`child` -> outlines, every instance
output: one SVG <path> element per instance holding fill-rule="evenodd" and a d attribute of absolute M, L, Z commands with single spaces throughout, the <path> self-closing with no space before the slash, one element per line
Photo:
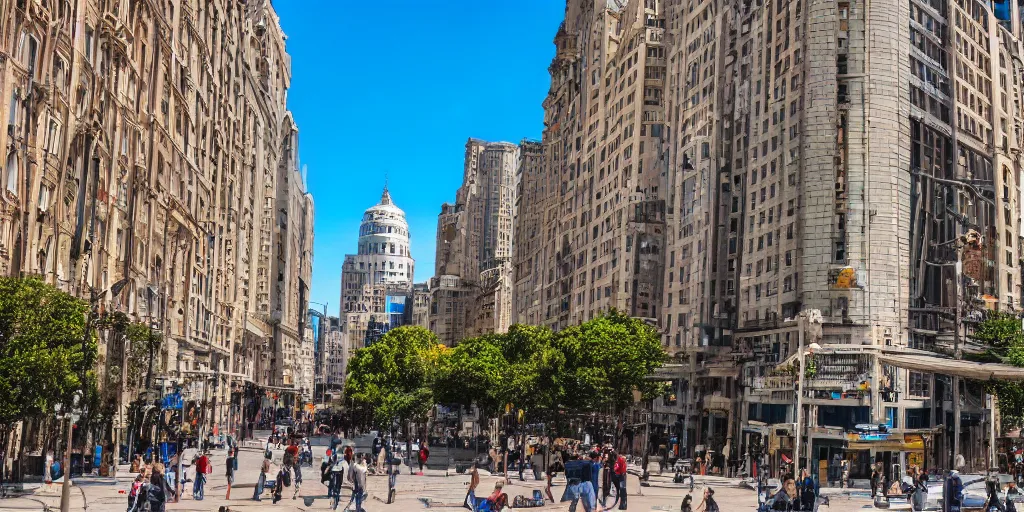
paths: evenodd
<path fill-rule="evenodd" d="M 142 489 L 145 477 L 144 473 L 140 472 L 132 483 L 128 498 L 128 512 L 132 512 L 136 509 Z"/>

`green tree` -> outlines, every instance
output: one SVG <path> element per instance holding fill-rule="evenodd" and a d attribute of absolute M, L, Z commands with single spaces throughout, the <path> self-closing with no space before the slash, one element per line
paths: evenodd
<path fill-rule="evenodd" d="M 66 403 L 73 392 L 82 388 L 81 376 L 92 368 L 96 357 L 96 343 L 92 337 L 83 345 L 87 304 L 38 279 L 0 278 L 0 397 L 0 429 L 8 428 L 16 421 L 49 412 L 56 402 Z"/>
<path fill-rule="evenodd" d="M 639 390 L 645 400 L 659 395 L 662 385 L 646 379 L 666 360 L 657 331 L 644 321 L 613 311 L 578 326 L 569 327 L 555 334 L 553 344 L 564 358 L 554 377 L 560 395 L 562 407 L 574 412 L 588 412 L 608 409 L 620 410 L 634 402 L 633 390 Z"/>
<path fill-rule="evenodd" d="M 503 375 L 509 371 L 509 364 L 501 350 L 501 335 L 486 335 L 464 340 L 456 346 L 446 351 L 439 363 L 437 377 L 434 383 L 434 396 L 439 403 L 448 404 L 456 404 L 468 407 L 474 403 L 480 408 L 488 413 L 492 413 L 502 406 L 501 397 L 495 392 Z"/>
<path fill-rule="evenodd" d="M 970 359 L 983 362 L 1000 362 L 1024 368 L 1024 330 L 1022 330 L 1021 319 L 1010 313 L 1004 312 L 991 312 L 988 317 L 977 326 L 971 337 L 983 343 L 985 349 L 982 353 L 970 356 Z M 1024 384 L 1013 381 L 994 381 L 984 383 L 988 392 L 996 396 L 1003 427 L 1008 428 L 1024 425 Z"/>
<path fill-rule="evenodd" d="M 524 410 L 528 416 L 538 419 L 553 414 L 562 398 L 562 389 L 556 377 L 565 360 L 564 355 L 553 346 L 554 335 L 551 330 L 545 327 L 522 325 L 514 325 L 499 338 L 501 352 L 505 358 L 507 365 L 497 382 L 494 390 L 496 402 L 500 404 L 512 403 L 516 408 Z"/>
<path fill-rule="evenodd" d="M 445 348 L 429 330 L 414 326 L 404 326 L 389 331 L 379 341 L 368 347 L 358 350 L 349 364 L 346 386 L 348 396 L 372 410 L 376 422 L 382 425 L 390 425 L 393 420 L 406 421 L 424 417 L 434 404 L 432 386 Z"/>

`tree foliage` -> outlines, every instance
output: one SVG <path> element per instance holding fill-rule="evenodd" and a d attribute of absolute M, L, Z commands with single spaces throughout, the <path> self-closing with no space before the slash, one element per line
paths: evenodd
<path fill-rule="evenodd" d="M 464 340 L 444 355 L 435 384 L 435 397 L 441 403 L 468 405 L 473 402 L 487 414 L 495 413 L 510 404 L 537 419 L 563 412 L 579 413 L 622 408 L 633 402 L 633 390 L 640 390 L 646 399 L 658 395 L 659 385 L 645 379 L 663 363 L 665 358 L 657 331 L 641 321 L 613 311 L 607 315 L 555 333 L 545 327 L 513 325 L 507 333 L 487 335 Z"/>
<path fill-rule="evenodd" d="M 1021 324 L 1021 319 L 1012 314 L 1004 312 L 991 312 L 988 317 L 976 327 L 972 337 L 984 344 L 985 352 L 973 358 L 983 362 L 1001 362 L 1024 368 L 1024 331 Z M 1024 425 L 1024 384 L 1014 381 L 995 381 L 985 383 L 987 391 L 996 396 L 1003 427 L 1008 428 Z"/>
<path fill-rule="evenodd" d="M 614 311 L 606 315 L 560 331 L 554 338 L 554 347 L 564 356 L 564 362 L 555 374 L 556 386 L 560 388 L 562 406 L 573 411 L 595 411 L 609 408 L 620 410 L 634 402 L 633 390 L 639 390 L 644 399 L 651 399 L 661 391 L 661 385 L 645 379 L 667 360 L 657 330 L 640 320 Z"/>
<path fill-rule="evenodd" d="M 82 387 L 81 376 L 92 368 L 96 357 L 96 343 L 92 337 L 83 345 L 87 304 L 38 279 L 0 278 L 0 397 L 0 425 L 9 425 L 15 421 L 50 411 L 53 404 L 60 402 L 66 403 L 71 394 Z"/>
<path fill-rule="evenodd" d="M 372 409 L 375 421 L 381 424 L 389 424 L 395 420 L 407 420 L 423 417 L 433 404 L 433 384 L 444 349 L 433 333 L 421 327 L 403 326 L 387 332 L 379 341 L 368 347 L 358 350 L 349 364 L 346 388 L 350 397 Z"/>
<path fill-rule="evenodd" d="M 553 334 L 548 328 L 520 325 L 513 325 L 507 333 L 486 335 L 464 340 L 446 353 L 439 366 L 439 373 L 435 383 L 435 397 L 439 403 L 468 406 L 475 403 L 486 415 L 495 414 L 509 404 L 513 404 L 516 408 L 536 411 L 553 409 L 557 404 L 559 394 L 553 376 L 563 360 L 551 344 Z"/>

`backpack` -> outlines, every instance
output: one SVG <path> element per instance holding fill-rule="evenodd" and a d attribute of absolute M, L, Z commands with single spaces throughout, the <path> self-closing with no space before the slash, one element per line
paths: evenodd
<path fill-rule="evenodd" d="M 565 463 L 565 477 L 569 483 L 579 483 L 585 480 L 589 480 L 584 473 L 584 469 L 589 467 L 589 463 L 584 461 L 570 461 Z"/>

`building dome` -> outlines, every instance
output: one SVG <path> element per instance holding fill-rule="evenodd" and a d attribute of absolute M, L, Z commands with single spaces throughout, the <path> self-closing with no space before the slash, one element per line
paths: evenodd
<path fill-rule="evenodd" d="M 409 246 L 410 235 L 404 212 L 394 204 L 388 190 L 385 185 L 380 202 L 365 211 L 360 228 L 359 245 L 358 253 L 362 255 L 371 254 L 379 254 L 410 257 Z"/>

